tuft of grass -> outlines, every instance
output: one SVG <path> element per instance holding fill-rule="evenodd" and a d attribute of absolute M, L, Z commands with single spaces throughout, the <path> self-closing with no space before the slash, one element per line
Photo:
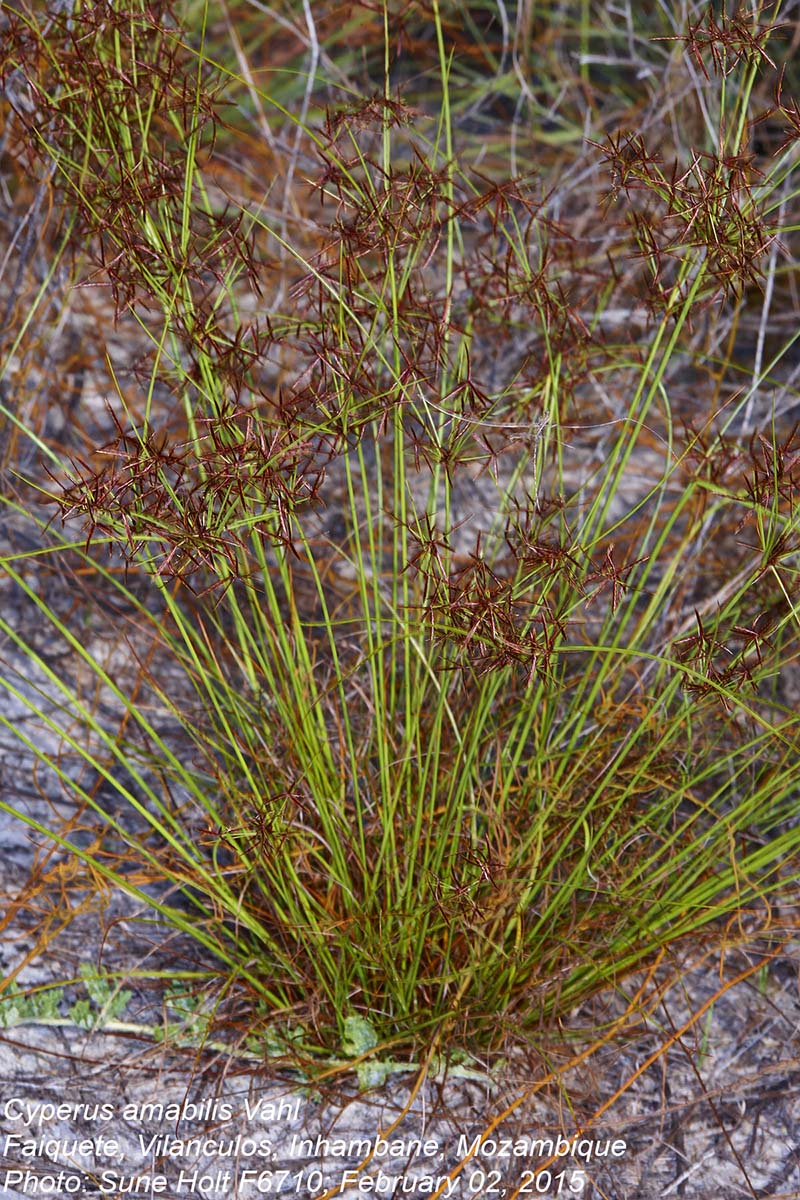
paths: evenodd
<path fill-rule="evenodd" d="M 490 1047 L 541 1035 L 584 999 L 689 939 L 794 895 L 797 884 L 798 439 L 789 414 L 796 395 L 781 377 L 797 333 L 766 346 L 767 301 L 791 306 L 798 116 L 781 83 L 778 11 L 717 18 L 693 7 L 682 27 L 651 15 L 606 42 L 599 6 L 545 7 L 537 25 L 469 5 L 355 15 L 343 35 L 330 11 L 270 17 L 283 36 L 279 67 L 267 70 L 249 9 L 158 3 L 6 11 L 2 55 L 14 200 L 33 223 L 47 207 L 48 274 L 36 289 L 36 258 L 24 233 L 8 306 L 18 332 L 4 350 L 5 510 L 30 540 L 2 556 L 5 586 L 20 593 L 73 663 L 68 673 L 4 616 L 4 688 L 48 733 L 42 740 L 6 715 L 0 721 L 105 831 L 88 851 L 65 831 L 22 819 L 193 937 L 219 962 L 220 996 L 244 991 L 253 1008 L 301 1034 L 307 1053 L 445 1044 Z M 108 396 L 104 444 L 67 427 L 54 436 L 37 403 L 36 341 L 59 294 L 62 320 L 99 286 L 130 350 L 98 321 Z M 85 636 L 53 592 L 66 584 L 88 598 Z M 751 328 L 761 349 L 745 382 L 737 345 Z M 75 352 L 84 377 L 102 377 L 88 347 Z M 112 656 L 100 629 L 110 611 L 120 640 Z M 758 130 L 780 127 L 779 143 L 757 152 Z M 469 129 L 487 120 L 492 133 L 478 154 Z M 547 72 L 534 81 L 537 46 L 547 44 Z M 519 173 L 526 137 L 536 174 Z"/>

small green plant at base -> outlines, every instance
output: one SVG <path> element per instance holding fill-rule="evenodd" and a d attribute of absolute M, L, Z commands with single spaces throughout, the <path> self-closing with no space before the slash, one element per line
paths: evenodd
<path fill-rule="evenodd" d="M 254 1030 L 241 1046 L 212 1039 L 215 1022 L 214 1010 L 178 982 L 164 989 L 165 1021 L 151 1025 L 122 1019 L 134 994 L 88 964 L 81 964 L 80 979 L 88 994 L 69 1003 L 65 986 L 59 983 L 28 990 L 13 982 L 0 998 L 0 1029 L 12 1029 L 20 1026 L 73 1027 L 96 1033 L 125 1034 L 168 1046 L 170 1050 L 205 1050 L 258 1064 L 274 1063 L 302 1078 L 312 1078 L 314 1071 L 342 1071 L 352 1065 L 361 1090 L 366 1091 L 383 1084 L 391 1075 L 417 1073 L 420 1065 L 383 1057 L 374 1029 L 363 1018 L 353 1015 L 344 1020 L 340 1057 L 313 1058 L 313 1048 L 308 1046 L 305 1032 L 300 1025 L 278 1026 L 274 1020 L 257 1027 L 270 1014 L 259 1005 L 253 1019 Z M 429 1059 L 426 1070 L 433 1077 L 447 1074 L 490 1082 L 490 1077 L 463 1051 L 451 1057 Z M 309 1075 L 297 1069 L 300 1058 L 314 1068 Z"/>
<path fill-rule="evenodd" d="M 98 973 L 89 964 L 81 964 L 80 978 L 88 996 L 76 1000 L 62 1012 L 66 990 L 61 986 L 55 986 L 26 990 L 15 984 L 8 988 L 0 999 L 0 1028 L 11 1028 L 23 1024 L 71 1024 L 87 1030 L 118 1027 L 132 996 L 131 991 L 119 987 L 114 980 Z"/>

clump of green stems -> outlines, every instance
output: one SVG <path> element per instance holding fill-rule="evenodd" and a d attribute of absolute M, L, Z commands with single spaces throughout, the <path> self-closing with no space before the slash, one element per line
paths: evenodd
<path fill-rule="evenodd" d="M 307 1043 L 335 1052 L 348 1020 L 361 1015 L 383 1040 L 416 1047 L 439 1037 L 488 1047 L 534 1033 L 676 941 L 769 905 L 797 883 L 797 717 L 787 696 L 797 655 L 798 436 L 763 400 L 791 337 L 744 377 L 733 356 L 735 326 L 757 289 L 781 297 L 800 121 L 781 89 L 775 22 L 691 13 L 688 23 L 641 33 L 666 78 L 681 69 L 694 87 L 671 107 L 696 140 L 666 148 L 650 127 L 609 133 L 532 80 L 533 32 L 468 10 L 467 33 L 443 4 L 406 18 L 406 36 L 430 34 L 423 78 L 401 86 L 393 17 L 363 14 L 364 60 L 383 83 L 353 95 L 352 64 L 325 13 L 303 11 L 311 74 L 260 78 L 259 47 L 226 6 L 132 3 L 7 12 L 3 64 L 10 159 L 20 176 L 42 181 L 27 211 L 53 208 L 52 270 L 24 312 L 21 263 L 3 401 L 8 510 L 37 523 L 37 549 L 4 554 L 1 566 L 77 664 L 65 677 L 4 617 L 0 632 L 38 681 L 38 700 L 8 664 L 2 681 L 61 741 L 51 753 L 20 725 L 12 732 L 108 830 L 90 866 L 202 943 L 225 990 L 243 988 L 260 1010 L 304 1028 Z M 108 346 L 113 434 L 103 447 L 60 447 L 14 392 L 13 379 L 62 274 L 104 288 L 138 348 L 133 369 Z M 110 609 L 122 629 L 135 684 L 115 673 L 30 576 L 31 563 L 94 589 L 93 628 Z M 484 164 L 469 141 L 469 120 L 514 92 L 520 90 L 510 148 L 495 131 Z M 581 54 L 573 94 L 592 93 L 595 27 L 586 3 L 563 34 Z M 765 126 L 781 133 L 756 166 L 748 144 L 766 76 L 774 93 Z M 525 113 L 548 148 L 534 177 L 518 173 Z M 571 196 L 557 182 L 567 163 L 592 166 L 592 191 Z M 703 397 L 687 407 L 679 379 L 693 365 Z M 67 766 L 70 756 L 90 767 L 100 792 Z M 708 351 L 716 321 L 726 319 L 731 338 Z M 611 64 L 612 94 L 622 104 L 625 71 Z M 64 833 L 38 827 L 80 857 Z"/>

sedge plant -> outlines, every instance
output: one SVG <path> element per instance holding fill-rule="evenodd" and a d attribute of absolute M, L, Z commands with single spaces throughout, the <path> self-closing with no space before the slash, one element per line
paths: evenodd
<path fill-rule="evenodd" d="M 278 25 L 302 33 L 300 55 L 268 74 L 245 7 L 160 3 L 15 9 L 4 16 L 6 112 L 20 204 L 35 178 L 51 212 L 51 272 L 37 290 L 16 282 L 3 397 L 6 514 L 28 533 L 2 556 L 4 578 L 74 665 L 64 674 L 14 621 L 2 616 L 5 690 L 48 734 L 3 714 L 0 720 L 104 834 L 87 852 L 67 833 L 2 804 L 201 944 L 221 993 L 249 996 L 251 1011 L 300 1031 L 306 1049 L 500 1045 L 533 1035 L 680 940 L 764 922 L 797 885 L 796 759 L 798 440 L 781 404 L 768 405 L 795 334 L 762 353 L 750 378 L 736 356 L 736 334 L 759 287 L 786 299 L 799 120 L 781 82 L 776 13 L 717 19 L 692 10 L 684 24 L 641 31 L 667 80 L 682 69 L 693 86 L 672 96 L 669 149 L 643 114 L 642 131 L 603 132 L 597 108 L 556 104 L 555 85 L 534 79 L 532 29 L 483 24 L 485 12 L 438 5 L 405 20 L 404 35 L 429 34 L 422 82 L 404 78 L 392 13 L 370 11 L 343 36 L 326 11 Z M 53 436 L 32 400 L 31 342 L 63 280 L 103 288 L 132 350 L 104 341 L 107 411 L 104 442 Z M 493 124 L 485 163 L 469 141 L 469 127 L 518 88 L 511 147 Z M 564 28 L 582 57 L 572 84 L 585 97 L 594 85 L 592 4 Z M 527 178 L 519 170 L 522 112 L 541 133 L 542 167 Z M 755 167 L 749 147 L 757 114 L 781 134 Z M 53 597 L 54 578 L 81 600 L 84 631 Z M 358 92 L 352 42 L 360 37 L 367 78 Z M 617 104 L 627 87 L 623 70 L 605 63 Z M 118 642 L 111 656 L 102 624 L 111 614 Z M 700 397 L 686 403 L 687 370 Z"/>

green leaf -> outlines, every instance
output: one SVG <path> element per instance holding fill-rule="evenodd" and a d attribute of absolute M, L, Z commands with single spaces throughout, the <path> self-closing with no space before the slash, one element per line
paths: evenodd
<path fill-rule="evenodd" d="M 92 1029 L 96 1023 L 96 1015 L 89 1000 L 82 999 L 75 1002 L 69 1010 L 68 1015 L 75 1025 L 81 1028 Z"/>
<path fill-rule="evenodd" d="M 103 1007 L 109 1000 L 114 991 L 113 986 L 106 977 L 98 973 L 97 969 L 87 962 L 80 963 L 79 973 L 90 999 L 99 1007 Z"/>
<path fill-rule="evenodd" d="M 0 1005 L 0 1028 L 12 1028 L 17 1025 L 22 1023 L 27 1019 L 24 1010 L 24 999 L 20 998 L 16 992 L 4 997 Z"/>
<path fill-rule="evenodd" d="M 374 1049 L 378 1042 L 378 1036 L 373 1026 L 368 1020 L 358 1015 L 354 1014 L 345 1018 L 343 1026 L 342 1047 L 345 1054 L 350 1057 L 358 1057 Z"/>
<path fill-rule="evenodd" d="M 63 988 L 45 988 L 27 995 L 15 985 L 0 1001 L 0 1028 L 9 1028 L 29 1022 L 54 1020 L 60 1016 L 59 1005 L 63 997 Z"/>
<path fill-rule="evenodd" d="M 113 997 L 104 1007 L 104 1020 L 110 1022 L 118 1019 L 123 1013 L 132 997 L 132 992 L 127 989 L 122 989 L 116 993 Z"/>
<path fill-rule="evenodd" d="M 27 1006 L 29 1013 L 29 1019 L 46 1021 L 60 1017 L 59 1005 L 63 997 L 63 988 L 48 988 L 41 991 L 34 993 L 27 998 Z"/>
<path fill-rule="evenodd" d="M 372 1088 L 381 1087 L 391 1073 L 391 1064 L 384 1062 L 366 1062 L 358 1064 L 356 1071 L 360 1090 L 365 1091 Z"/>

